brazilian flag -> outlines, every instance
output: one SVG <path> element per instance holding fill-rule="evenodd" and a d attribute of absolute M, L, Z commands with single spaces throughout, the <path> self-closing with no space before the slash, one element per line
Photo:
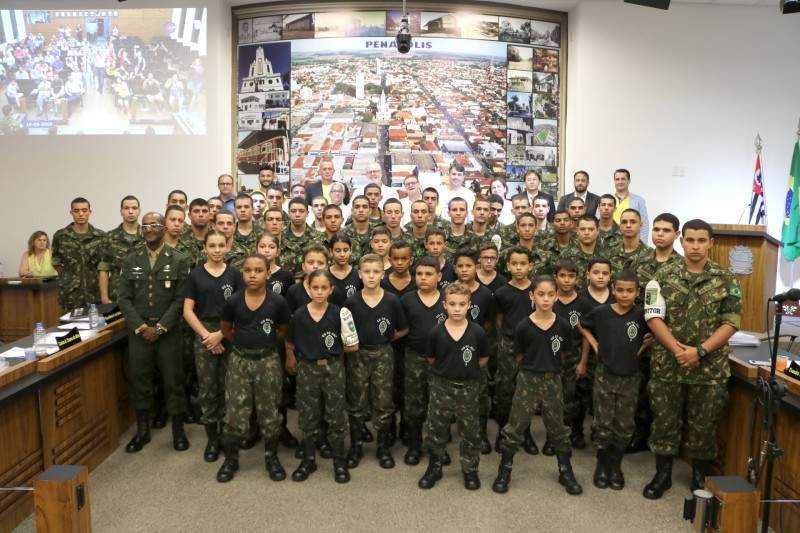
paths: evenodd
<path fill-rule="evenodd" d="M 787 261 L 791 262 L 800 257 L 800 207 L 798 203 L 800 200 L 800 141 L 798 141 L 794 147 L 787 194 L 786 195 L 784 221 L 782 231 L 783 253 Z"/>

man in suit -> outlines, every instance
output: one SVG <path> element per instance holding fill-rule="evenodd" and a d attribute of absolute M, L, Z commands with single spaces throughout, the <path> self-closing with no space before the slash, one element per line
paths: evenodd
<path fill-rule="evenodd" d="M 182 452 L 190 447 L 184 429 L 184 422 L 187 405 L 183 385 L 184 380 L 181 353 L 182 336 L 179 322 L 182 317 L 184 286 L 189 270 L 189 261 L 186 255 L 165 244 L 166 220 L 161 214 L 151 212 L 144 216 L 141 224 L 145 245 L 125 257 L 117 283 L 118 303 L 128 326 L 131 379 L 131 402 L 137 414 L 137 432 L 125 448 L 128 453 L 137 453 L 150 441 L 149 428 L 149 412 L 153 404 L 153 373 L 157 364 L 164 382 L 168 411 L 172 416 L 173 448 Z"/>
<path fill-rule="evenodd" d="M 629 170 L 623 169 L 619 169 L 614 172 L 615 195 L 617 202 L 614 214 L 614 221 L 619 224 L 622 213 L 628 209 L 634 209 L 640 214 L 641 222 L 640 238 L 642 242 L 647 243 L 650 235 L 650 223 L 645 201 L 643 197 L 633 194 L 629 192 L 629 186 L 631 178 Z"/>
<path fill-rule="evenodd" d="M 541 176 L 538 170 L 530 169 L 526 172 L 524 179 L 525 193 L 528 198 L 530 206 L 534 205 L 535 199 L 540 198 L 548 199 L 549 211 L 547 215 L 548 223 L 552 223 L 556 208 L 554 198 L 549 194 L 540 190 L 541 182 Z"/>
<path fill-rule="evenodd" d="M 309 207 L 313 199 L 319 196 L 325 197 L 329 204 L 331 203 L 330 188 L 333 182 L 333 178 L 335 171 L 334 165 L 332 159 L 324 159 L 319 165 L 318 171 L 320 180 L 311 184 L 306 187 L 306 196 Z M 349 204 L 350 196 L 348 187 L 345 183 L 345 189 L 344 204 Z"/>
<path fill-rule="evenodd" d="M 574 192 L 562 196 L 558 205 L 558 210 L 565 210 L 571 199 L 576 197 L 582 199 L 586 207 L 586 213 L 596 217 L 600 199 L 598 195 L 588 192 L 589 179 L 589 175 L 586 171 L 580 170 L 574 174 Z"/>

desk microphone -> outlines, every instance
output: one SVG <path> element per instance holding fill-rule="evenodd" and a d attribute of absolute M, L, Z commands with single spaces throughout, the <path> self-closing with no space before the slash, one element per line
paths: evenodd
<path fill-rule="evenodd" d="M 770 300 L 780 303 L 782 303 L 785 301 L 795 301 L 800 300 L 800 289 L 794 288 L 782 293 L 775 296 Z"/>

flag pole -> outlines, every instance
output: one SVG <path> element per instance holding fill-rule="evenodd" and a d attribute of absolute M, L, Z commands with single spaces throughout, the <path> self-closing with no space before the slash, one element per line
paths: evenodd
<path fill-rule="evenodd" d="M 757 133 L 754 144 L 756 151 L 757 155 L 760 155 L 762 150 L 762 140 L 760 136 L 761 135 Z M 800 135 L 800 131 L 798 131 L 798 135 Z"/>

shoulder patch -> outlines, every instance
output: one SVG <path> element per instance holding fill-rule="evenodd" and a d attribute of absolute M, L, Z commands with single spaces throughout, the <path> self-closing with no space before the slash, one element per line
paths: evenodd
<path fill-rule="evenodd" d="M 736 285 L 730 285 L 728 288 L 728 294 L 733 297 L 742 298 L 742 291 L 740 287 Z"/>

